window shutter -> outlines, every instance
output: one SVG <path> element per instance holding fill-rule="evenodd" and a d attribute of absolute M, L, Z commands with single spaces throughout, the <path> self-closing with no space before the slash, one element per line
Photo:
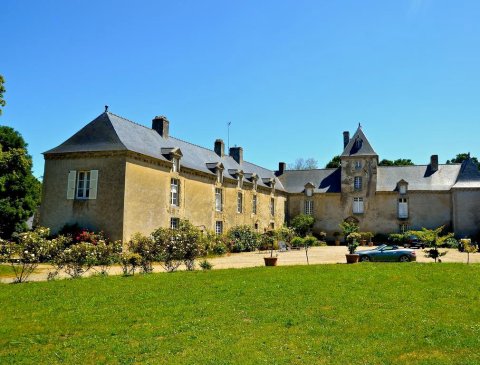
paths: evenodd
<path fill-rule="evenodd" d="M 89 198 L 90 200 L 98 198 L 97 197 L 97 190 L 98 174 L 98 170 L 91 170 L 90 173 L 90 185 Z"/>
<path fill-rule="evenodd" d="M 70 170 L 68 174 L 67 196 L 68 201 L 69 200 L 73 200 L 75 198 L 76 180 L 76 170 Z"/>

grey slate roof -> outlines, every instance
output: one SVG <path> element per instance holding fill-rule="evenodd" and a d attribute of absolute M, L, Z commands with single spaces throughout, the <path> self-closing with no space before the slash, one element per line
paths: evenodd
<path fill-rule="evenodd" d="M 457 180 L 453 188 L 480 188 L 480 172 L 477 166 L 472 159 L 468 159 L 463 162 L 461 166 L 460 172 Z"/>
<path fill-rule="evenodd" d="M 373 149 L 371 145 L 362 130 L 360 125 L 357 130 L 345 148 L 341 156 L 378 156 L 376 152 Z"/>
<path fill-rule="evenodd" d="M 314 193 L 337 193 L 341 192 L 341 171 L 340 167 L 335 169 L 326 169 L 304 170 L 286 170 L 279 178 L 288 193 L 299 193 L 303 192 L 306 184 L 310 182 L 314 185 Z"/>
<path fill-rule="evenodd" d="M 181 165 L 199 171 L 212 175 L 215 173 L 208 167 L 213 163 L 222 163 L 224 167 L 224 177 L 236 178 L 228 173 L 228 170 L 241 170 L 245 173 L 255 173 L 260 177 L 257 185 L 267 187 L 261 178 L 272 178 L 276 180 L 275 188 L 284 191 L 283 185 L 275 176 L 274 172 L 251 163 L 245 161 L 240 165 L 231 157 L 227 155 L 220 157 L 214 151 L 173 137 L 163 138 L 154 130 L 121 117 L 109 112 L 102 114 L 60 145 L 44 153 L 45 155 L 61 153 L 78 152 L 116 151 L 125 150 L 132 151 L 164 161 L 169 159 L 161 152 L 174 148 L 178 148 L 182 151 Z"/>
<path fill-rule="evenodd" d="M 457 179 L 460 169 L 460 164 L 442 165 L 439 164 L 437 171 L 432 172 L 430 165 L 400 166 L 377 166 L 377 191 L 395 191 L 398 182 L 403 179 L 408 183 L 408 190 L 413 191 L 441 191 L 450 190 L 454 185 Z"/>

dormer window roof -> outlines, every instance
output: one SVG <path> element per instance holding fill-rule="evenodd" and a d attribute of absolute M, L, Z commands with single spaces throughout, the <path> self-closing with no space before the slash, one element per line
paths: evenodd
<path fill-rule="evenodd" d="M 183 155 L 179 147 L 170 147 L 168 148 L 161 148 L 161 154 L 165 156 L 168 160 L 172 162 L 172 171 L 175 172 L 179 172 L 180 168 L 180 160 Z"/>
<path fill-rule="evenodd" d="M 315 185 L 313 183 L 309 182 L 307 182 L 304 187 L 304 191 L 305 195 L 309 197 L 313 196 L 314 188 L 315 190 Z"/>
<path fill-rule="evenodd" d="M 397 187 L 396 190 L 402 195 L 407 193 L 408 187 L 408 182 L 402 179 L 397 183 Z"/>

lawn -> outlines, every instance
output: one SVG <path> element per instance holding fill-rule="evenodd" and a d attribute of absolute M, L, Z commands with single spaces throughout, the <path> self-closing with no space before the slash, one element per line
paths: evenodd
<path fill-rule="evenodd" d="M 132 364 L 137 363 L 166 364 L 480 364 L 480 265 L 443 264 L 392 264 L 322 265 L 222 270 L 206 272 L 183 272 L 130 277 L 94 278 L 10 285 L 0 285 L 0 363 Z"/>

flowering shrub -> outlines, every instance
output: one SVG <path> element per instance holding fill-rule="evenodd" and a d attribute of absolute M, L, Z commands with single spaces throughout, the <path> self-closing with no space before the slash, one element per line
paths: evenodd
<path fill-rule="evenodd" d="M 139 254 L 141 258 L 141 262 L 140 265 L 144 273 L 151 273 L 153 270 L 153 262 L 158 261 L 161 259 L 159 251 L 155 241 L 154 241 L 152 237 L 148 237 L 144 236 L 140 233 L 135 233 L 132 237 L 128 244 L 128 247 L 131 252 Z"/>
<path fill-rule="evenodd" d="M 252 227 L 245 225 L 240 225 L 242 226 L 237 226 L 230 229 L 227 235 L 230 247 L 232 252 L 248 252 L 256 250 L 259 246 L 259 235 L 254 231 Z"/>
<path fill-rule="evenodd" d="M 120 254 L 119 258 L 123 273 L 124 276 L 133 275 L 134 275 L 136 270 L 142 263 L 142 257 L 138 253 L 124 252 Z"/>
<path fill-rule="evenodd" d="M 109 270 L 111 266 L 119 261 L 119 256 L 122 251 L 122 245 L 121 241 L 115 241 L 111 242 L 103 240 L 101 240 L 94 244 L 95 260 L 95 266 L 99 266 L 98 272 L 102 275 L 108 275 Z"/>
<path fill-rule="evenodd" d="M 73 278 L 78 278 L 91 269 L 96 263 L 96 246 L 90 243 L 83 242 L 71 246 L 67 248 L 57 256 L 56 261 L 57 261 L 57 265 L 63 267 L 65 272 L 66 273 Z"/>
<path fill-rule="evenodd" d="M 212 231 L 207 231 L 203 236 L 202 243 L 204 255 L 209 255 L 211 254 L 216 255 L 224 255 L 227 251 L 227 247 L 225 243 L 226 237 L 222 235 L 218 235 Z"/>

